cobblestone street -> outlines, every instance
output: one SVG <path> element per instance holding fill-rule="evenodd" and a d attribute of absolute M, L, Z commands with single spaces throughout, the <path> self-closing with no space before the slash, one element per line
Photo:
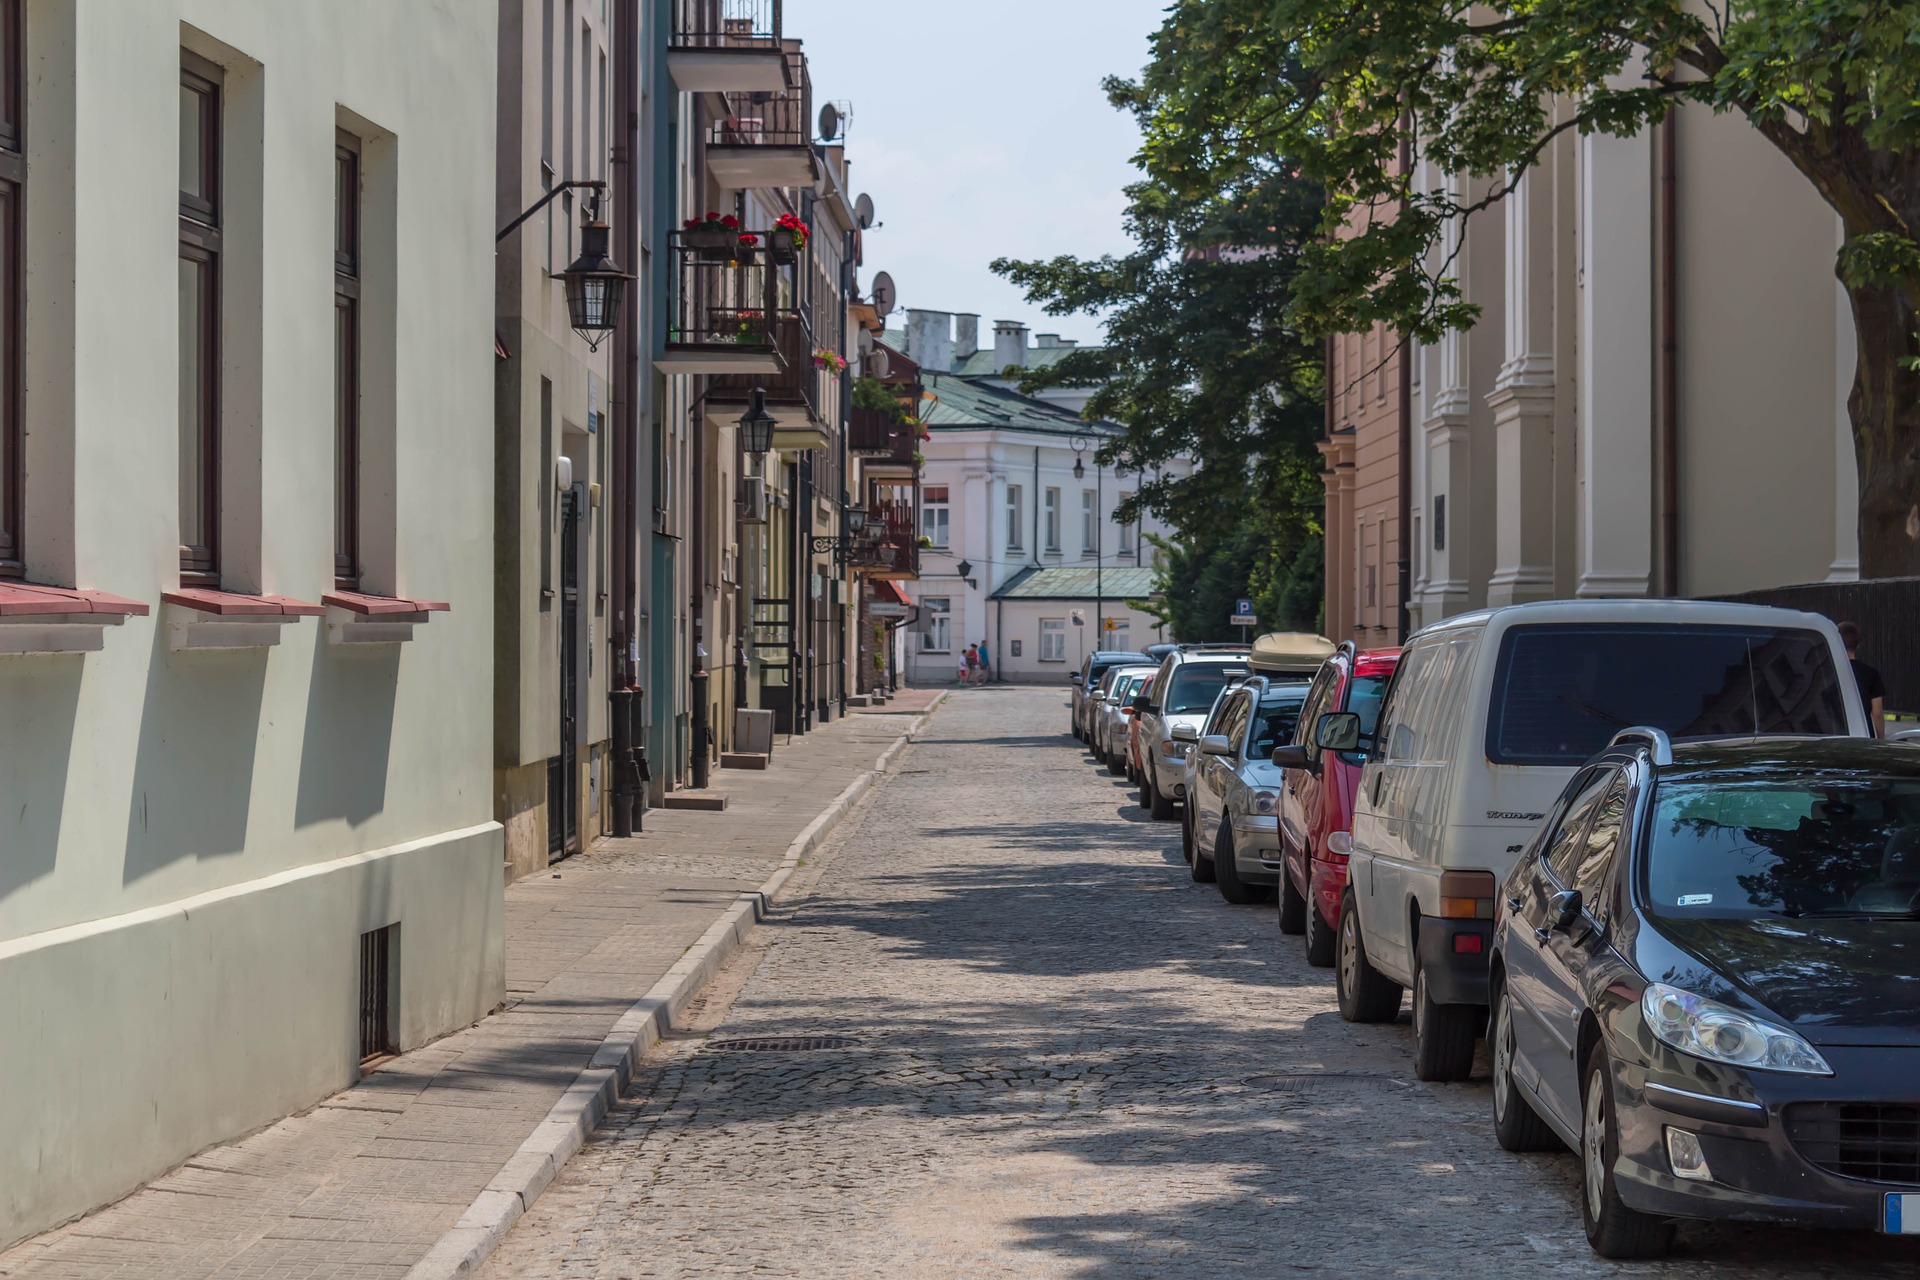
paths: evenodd
<path fill-rule="evenodd" d="M 719 981 L 713 1014 L 659 1049 L 598 1133 L 511 1234 L 482 1273 L 489 1277 L 1206 1277 L 1223 1273 L 1489 1276 L 1913 1276 L 1920 1254 L 1910 1242 L 1746 1228 L 1686 1228 L 1669 1263 L 1613 1265 L 1593 1257 L 1581 1233 L 1571 1156 L 1509 1156 L 1494 1143 L 1486 1080 L 1430 1087 L 1412 1081 L 1407 1026 L 1351 1026 L 1338 1019 L 1327 973 L 1306 966 L 1298 939 L 1279 937 L 1272 907 L 1233 908 L 1187 877 L 1176 823 L 1148 823 L 1128 788 L 1094 768 L 1068 735 L 1060 690 L 987 689 L 952 698 L 809 872 L 814 874 Z M 773 1053 L 733 1042 L 776 1036 L 846 1037 L 845 1046 Z"/>

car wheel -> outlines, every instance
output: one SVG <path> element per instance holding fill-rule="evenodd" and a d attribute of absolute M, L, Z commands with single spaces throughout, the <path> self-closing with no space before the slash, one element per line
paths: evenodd
<path fill-rule="evenodd" d="M 1621 1200 L 1612 1170 L 1619 1153 L 1618 1127 L 1605 1044 L 1595 1044 L 1589 1055 L 1586 1067 L 1580 1154 L 1583 1179 L 1581 1202 L 1583 1222 L 1590 1245 L 1598 1255 L 1612 1259 L 1642 1259 L 1663 1257 L 1670 1249 L 1674 1229 L 1672 1221 L 1632 1209 Z"/>
<path fill-rule="evenodd" d="M 1375 1023 L 1391 1021 L 1398 1015 L 1402 992 L 1401 986 L 1380 974 L 1371 965 L 1367 958 L 1352 894 L 1348 893 L 1342 903 L 1336 971 L 1336 996 L 1341 1017 L 1348 1022 Z"/>
<path fill-rule="evenodd" d="M 1119 776 L 1124 775 L 1124 763 L 1120 754 L 1115 751 L 1108 751 L 1105 758 L 1107 770 L 1110 775 Z"/>
<path fill-rule="evenodd" d="M 1297 936 L 1303 932 L 1306 926 L 1306 902 L 1294 886 L 1283 861 L 1280 873 L 1278 919 L 1280 933 L 1289 936 Z"/>
<path fill-rule="evenodd" d="M 1438 1003 L 1432 999 L 1424 966 L 1416 969 L 1412 996 L 1415 1075 L 1422 1081 L 1453 1081 L 1466 1079 L 1471 1073 L 1482 1010 L 1479 1005 Z"/>
<path fill-rule="evenodd" d="M 1215 875 L 1223 900 L 1234 905 L 1245 905 L 1265 901 L 1268 897 L 1265 886 L 1249 884 L 1240 878 L 1235 860 L 1234 844 L 1230 821 L 1224 818 L 1215 844 L 1214 865 Z"/>
<path fill-rule="evenodd" d="M 1175 816 L 1173 802 L 1162 794 L 1154 784 L 1150 769 L 1148 773 L 1147 787 L 1148 808 L 1150 817 L 1156 820 L 1169 820 Z"/>
<path fill-rule="evenodd" d="M 1152 801 L 1151 788 L 1147 775 L 1143 769 L 1138 781 L 1138 804 L 1143 809 L 1150 810 Z M 1189 854 L 1188 860 L 1191 861 L 1191 843 L 1189 838 L 1188 842 Z"/>
<path fill-rule="evenodd" d="M 1183 816 L 1183 825 L 1194 832 L 1193 852 L 1189 862 L 1192 881 L 1199 883 L 1214 883 L 1216 879 L 1216 864 L 1213 856 L 1202 850 L 1198 843 L 1197 831 L 1191 813 Z"/>
<path fill-rule="evenodd" d="M 1495 1133 L 1501 1147 L 1510 1152 L 1536 1152 L 1557 1150 L 1562 1145 L 1553 1131 L 1538 1114 L 1515 1082 L 1513 1071 L 1515 1049 L 1511 998 L 1503 983 L 1495 987 L 1489 1030 L 1490 1047 L 1492 1051 L 1492 1087 Z"/>
<path fill-rule="evenodd" d="M 1182 850 L 1185 861 L 1191 866 L 1195 856 L 1195 847 L 1192 828 L 1190 811 L 1182 813 Z"/>
<path fill-rule="evenodd" d="M 1336 954 L 1337 938 L 1335 930 L 1325 921 L 1316 898 L 1309 900 L 1304 936 L 1306 958 L 1311 967 L 1328 968 L 1334 964 Z"/>

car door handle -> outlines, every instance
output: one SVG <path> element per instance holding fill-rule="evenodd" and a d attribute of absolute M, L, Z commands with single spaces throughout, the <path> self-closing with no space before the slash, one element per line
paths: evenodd
<path fill-rule="evenodd" d="M 1523 908 L 1523 899 L 1516 897 L 1510 897 L 1506 899 L 1506 904 L 1510 912 L 1518 913 Z"/>
<path fill-rule="evenodd" d="M 1545 946 L 1550 940 L 1552 935 L 1549 929 L 1543 927 L 1534 929 L 1534 936 L 1538 945 Z"/>

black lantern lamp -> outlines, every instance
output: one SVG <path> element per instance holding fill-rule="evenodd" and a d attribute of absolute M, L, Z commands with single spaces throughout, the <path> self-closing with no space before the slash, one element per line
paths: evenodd
<path fill-rule="evenodd" d="M 739 420 L 745 450 L 749 453 L 763 455 L 771 450 L 773 434 L 778 422 L 766 409 L 764 388 L 756 387 L 751 390 L 748 407 Z"/>
<path fill-rule="evenodd" d="M 1077 453 L 1073 468 L 1073 474 L 1076 479 L 1083 479 L 1085 472 L 1084 463 Z"/>
<path fill-rule="evenodd" d="M 594 351 L 618 322 L 627 282 L 632 277 L 620 270 L 608 254 L 609 226 L 589 211 L 589 221 L 582 223 L 582 252 L 566 269 L 562 277 L 572 326 L 588 344 Z"/>

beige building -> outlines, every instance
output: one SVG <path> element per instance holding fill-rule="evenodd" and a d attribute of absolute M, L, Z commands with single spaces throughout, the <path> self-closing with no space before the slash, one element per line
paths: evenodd
<path fill-rule="evenodd" d="M 0 1130 L 0 1246 L 120 1195 L 210 1144 L 242 1134 L 352 1084 L 366 1059 L 413 1047 L 484 1015 L 503 995 L 502 836 L 492 810 L 492 638 L 492 261 L 497 11 L 408 0 L 0 0 L 0 226 L 8 240 L 0 313 L 12 398 L 0 410 L 5 549 L 0 556 Z"/>
<path fill-rule="evenodd" d="M 1352 640 L 1363 649 L 1398 644 L 1404 637 L 1405 551 L 1401 540 L 1403 451 L 1406 441 L 1412 356 L 1394 334 L 1378 327 L 1364 334 L 1341 334 L 1327 341 L 1328 416 L 1326 437 L 1317 444 L 1324 461 L 1326 549 L 1323 633 L 1336 640 Z"/>
<path fill-rule="evenodd" d="M 1635 139 L 1562 135 L 1511 196 L 1449 239 L 1467 300 L 1484 308 L 1477 327 L 1419 352 L 1414 373 L 1410 523 L 1415 624 L 1479 607 L 1541 598 L 1719 594 L 1857 576 L 1854 463 L 1845 405 L 1853 370 L 1851 319 L 1833 273 L 1838 223 L 1792 167 L 1741 119 L 1686 106 L 1669 124 Z M 1427 169 L 1421 182 L 1477 197 L 1481 187 Z"/>

